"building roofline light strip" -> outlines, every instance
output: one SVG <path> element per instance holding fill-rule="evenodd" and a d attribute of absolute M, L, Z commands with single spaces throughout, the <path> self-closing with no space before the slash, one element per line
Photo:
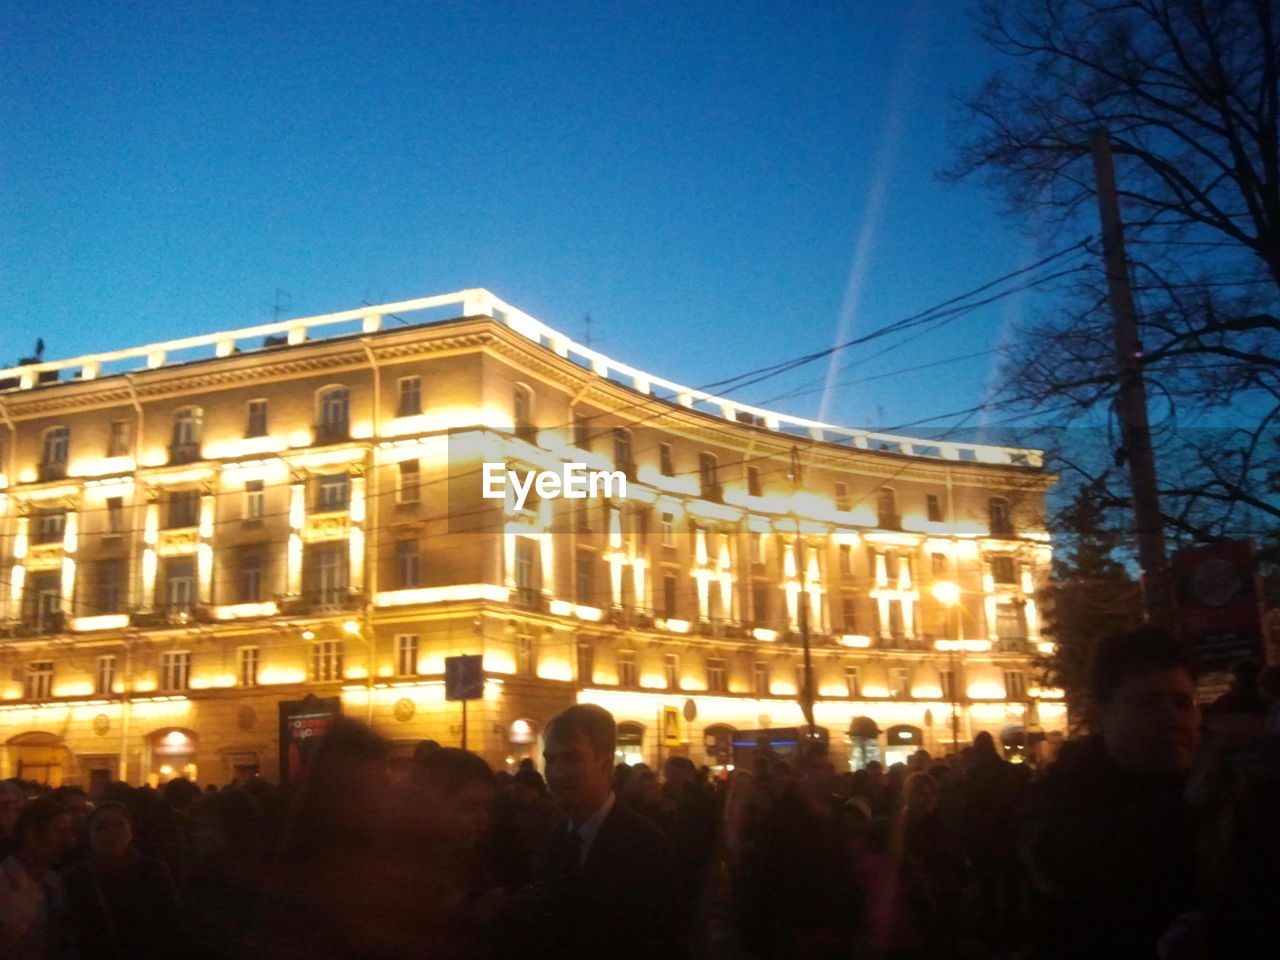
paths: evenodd
<path fill-rule="evenodd" d="M 513 331 L 567 359 L 572 354 L 583 360 L 599 376 L 609 380 L 611 372 L 629 378 L 631 389 L 651 397 L 655 386 L 672 393 L 680 405 L 693 410 L 696 402 L 718 407 L 722 418 L 739 424 L 738 415 L 745 412 L 766 429 L 783 433 L 783 425 L 803 429 L 810 438 L 824 442 L 830 432 L 836 441 L 849 440 L 859 449 L 872 449 L 872 445 L 891 445 L 904 455 L 934 458 L 931 454 L 917 452 L 919 447 L 938 449 L 937 459 L 966 462 L 960 451 L 970 452 L 976 462 L 1042 467 L 1044 458 L 1039 450 L 945 441 L 874 432 L 785 414 L 725 398 L 642 371 L 579 343 L 512 306 L 481 287 L 446 294 L 276 322 L 89 355 L 0 369 L 0 379 L 18 379 L 22 390 L 37 385 L 40 373 L 79 367 L 82 381 L 97 378 L 102 364 L 132 358 L 145 359 L 148 368 L 164 367 L 169 352 L 213 345 L 217 357 L 232 355 L 236 340 L 286 333 L 292 343 L 305 341 L 311 328 L 364 320 L 366 333 L 379 329 L 381 316 L 462 304 L 465 316 L 493 316 Z"/>

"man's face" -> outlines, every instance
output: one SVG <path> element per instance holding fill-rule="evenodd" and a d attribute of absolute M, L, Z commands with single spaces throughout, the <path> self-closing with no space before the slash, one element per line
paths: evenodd
<path fill-rule="evenodd" d="M 60 814 L 44 830 L 32 835 L 32 849 L 40 863 L 49 866 L 56 864 L 70 852 L 75 843 L 72 820 L 70 814 Z"/>
<path fill-rule="evenodd" d="M 1108 754 L 1115 763 L 1132 772 L 1154 774 L 1183 773 L 1191 768 L 1198 742 L 1199 719 L 1194 684 L 1188 672 L 1180 667 L 1152 670 L 1129 678 L 1116 689 L 1101 712 L 1102 735 Z"/>
<path fill-rule="evenodd" d="M 496 792 L 491 784 L 477 781 L 467 784 L 452 794 L 428 790 L 428 808 L 432 821 L 440 831 L 462 847 L 473 848 L 481 841 L 490 821 L 490 812 Z"/>
<path fill-rule="evenodd" d="M 90 824 L 89 836 L 91 846 L 98 855 L 109 858 L 123 857 L 133 840 L 131 826 L 127 818 L 117 810 L 112 809 L 97 815 Z"/>
<path fill-rule="evenodd" d="M 553 736 L 547 740 L 544 749 L 545 773 L 552 800 L 573 818 L 588 818 L 605 801 L 611 788 L 612 757 L 599 755 L 582 733 L 571 736 Z"/>

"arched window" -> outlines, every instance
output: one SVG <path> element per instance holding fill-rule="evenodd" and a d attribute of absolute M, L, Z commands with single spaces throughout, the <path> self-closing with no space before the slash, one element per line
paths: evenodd
<path fill-rule="evenodd" d="M 320 391 L 318 395 L 316 433 L 317 443 L 331 443 L 349 439 L 349 389 L 344 386 L 330 386 Z"/>
<path fill-rule="evenodd" d="M 173 418 L 170 454 L 170 463 L 184 463 L 200 459 L 200 442 L 202 426 L 202 409 L 192 406 L 182 408 L 176 411 Z"/>
<path fill-rule="evenodd" d="M 55 426 L 46 430 L 43 436 L 42 455 L 39 471 L 39 480 L 61 479 L 65 477 L 69 448 L 70 430 L 65 426 Z"/>
<path fill-rule="evenodd" d="M 882 486 L 877 493 L 877 526 L 883 529 L 895 530 L 900 528 L 901 524 L 896 501 L 896 493 L 892 487 Z"/>
<path fill-rule="evenodd" d="M 515 384 L 513 391 L 513 418 L 516 436 L 531 443 L 536 440 L 536 429 L 533 422 L 533 395 L 531 389 L 523 384 Z"/>

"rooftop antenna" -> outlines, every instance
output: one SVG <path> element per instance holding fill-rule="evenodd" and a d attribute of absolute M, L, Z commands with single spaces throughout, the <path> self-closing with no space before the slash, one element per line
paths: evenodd
<path fill-rule="evenodd" d="M 590 347 L 592 343 L 592 316 L 587 313 L 584 317 L 585 332 L 584 335 L 584 345 Z"/>

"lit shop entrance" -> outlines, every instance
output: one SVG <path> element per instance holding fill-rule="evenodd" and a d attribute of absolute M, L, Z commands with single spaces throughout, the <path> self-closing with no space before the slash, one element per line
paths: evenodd
<path fill-rule="evenodd" d="M 31 781 L 52 787 L 62 785 L 67 751 L 61 740 L 55 735 L 43 732 L 31 732 L 18 735 L 8 741 L 7 748 L 11 775 L 19 779 Z"/>
<path fill-rule="evenodd" d="M 860 716 L 852 719 L 848 735 L 850 746 L 849 764 L 852 771 L 865 768 L 870 762 L 881 762 L 881 750 L 879 741 L 880 729 L 872 717 Z"/>
<path fill-rule="evenodd" d="M 618 724 L 617 731 L 617 741 L 615 755 L 615 762 L 633 765 L 644 761 L 643 743 L 644 735 L 644 726 L 635 722 L 623 722 Z"/>
<path fill-rule="evenodd" d="M 177 777 L 184 777 L 193 781 L 197 779 L 197 770 L 195 760 L 198 736 L 194 731 L 178 728 L 166 728 L 151 733 L 147 739 L 150 757 L 149 781 L 153 787 Z"/>
<path fill-rule="evenodd" d="M 906 763 L 913 754 L 923 748 L 923 733 L 919 727 L 908 725 L 896 725 L 888 728 L 886 732 L 886 745 L 884 753 L 884 763 L 888 766 L 898 762 Z"/>

